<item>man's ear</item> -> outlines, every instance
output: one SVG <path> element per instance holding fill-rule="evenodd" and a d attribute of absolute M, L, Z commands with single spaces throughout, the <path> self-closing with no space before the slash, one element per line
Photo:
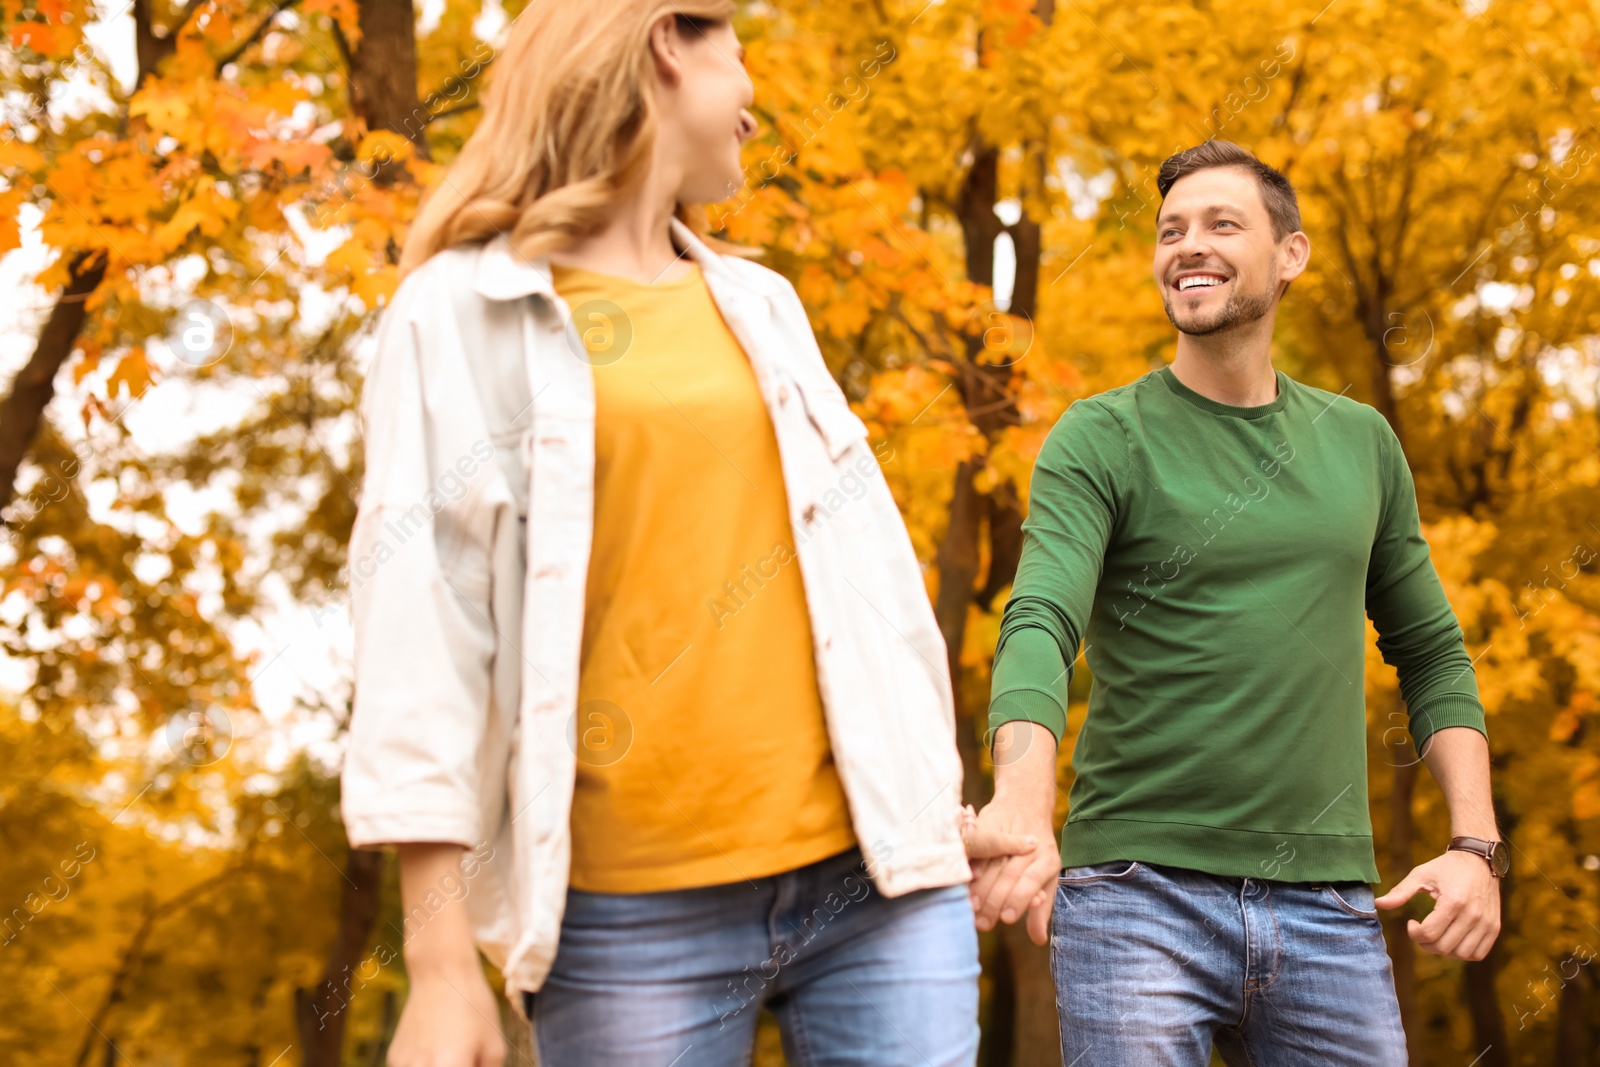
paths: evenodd
<path fill-rule="evenodd" d="M 1285 296 L 1292 281 L 1303 273 L 1309 263 L 1310 247 L 1309 238 L 1300 230 L 1283 238 L 1278 251 L 1283 257 L 1279 277 L 1281 284 L 1277 292 L 1277 299 L 1281 300 Z"/>
<path fill-rule="evenodd" d="M 1283 259 L 1280 271 L 1280 279 L 1289 282 L 1298 277 L 1308 267 L 1311 248 L 1308 236 L 1302 231 L 1297 231 L 1285 237 L 1280 249 Z"/>
<path fill-rule="evenodd" d="M 656 75 L 665 85 L 676 86 L 681 81 L 683 65 L 682 39 L 676 28 L 677 15 L 669 12 L 659 17 L 649 30 L 648 40 L 655 63 Z"/>

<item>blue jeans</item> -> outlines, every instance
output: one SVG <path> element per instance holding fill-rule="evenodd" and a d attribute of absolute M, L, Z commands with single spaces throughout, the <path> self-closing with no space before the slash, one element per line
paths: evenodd
<path fill-rule="evenodd" d="M 526 995 L 541 1067 L 740 1067 L 749 1063 L 760 1008 L 767 1005 L 777 1017 L 787 1060 L 794 1067 L 969 1067 L 976 1061 L 979 962 L 973 912 L 965 885 L 926 889 L 886 899 L 869 880 L 859 847 L 776 876 L 702 888 L 635 894 L 602 894 L 569 889 L 553 971 L 537 994 Z"/>
<path fill-rule="evenodd" d="M 1230 1067 L 1406 1067 L 1407 1054 L 1390 965 L 1370 885 L 1363 882 L 1308 883 L 1219 876 L 1182 868 L 1123 860 L 1065 868 L 1060 873 L 1051 927 L 1051 951 L 1064 1063 L 1070 1067 L 1203 1067 L 1209 1062 L 1213 1044 Z"/>

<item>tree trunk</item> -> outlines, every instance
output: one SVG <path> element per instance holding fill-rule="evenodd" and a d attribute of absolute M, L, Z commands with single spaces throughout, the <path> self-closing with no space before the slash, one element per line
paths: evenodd
<path fill-rule="evenodd" d="M 1463 990 L 1472 1021 L 1475 1048 L 1484 1050 L 1481 1057 L 1474 1062 L 1474 1067 L 1510 1067 L 1511 1061 L 1503 1015 L 1495 991 L 1495 979 L 1499 949 L 1498 943 L 1483 960 L 1466 962 L 1463 971 Z"/>
<path fill-rule="evenodd" d="M 414 7 L 411 0 L 358 0 L 359 43 L 353 47 L 335 23 L 332 32 L 348 66 L 349 97 L 352 110 L 369 131 L 388 130 L 412 140 L 418 158 L 430 159 L 425 137 L 426 117 L 418 101 Z M 324 975 L 315 991 L 296 991 L 296 1020 L 301 1039 L 304 1067 L 339 1067 L 350 991 L 345 984 L 354 982 L 351 972 L 360 965 L 378 913 L 384 861 L 382 852 L 353 849 L 349 851 L 342 895 L 338 931 L 330 948 Z M 392 184 L 401 174 L 403 164 L 378 161 L 371 179 L 378 184 Z"/>
<path fill-rule="evenodd" d="M 961 657 L 968 611 L 979 569 L 979 537 L 983 504 L 972 482 L 977 462 L 969 460 L 958 463 L 950 505 L 947 529 L 936 550 L 935 563 L 939 579 L 934 612 L 947 649 L 947 661 L 954 695 L 958 750 L 963 758 L 963 801 L 977 806 L 988 800 L 978 738 L 983 733 L 972 720 L 963 695 Z"/>
<path fill-rule="evenodd" d="M 384 855 L 379 851 L 350 849 L 343 877 L 338 929 L 327 957 L 324 973 L 315 990 L 297 989 L 295 993 L 296 1028 L 300 1039 L 303 1067 L 340 1067 L 349 1002 L 361 980 L 358 972 L 379 911 Z"/>
<path fill-rule="evenodd" d="M 85 302 L 103 280 L 108 260 L 105 252 L 78 253 L 72 263 L 69 283 L 52 310 L 29 361 L 15 377 L 10 393 L 0 405 L 0 513 L 8 508 L 14 496 L 16 477 L 21 464 L 34 444 L 45 408 L 53 397 L 56 375 L 71 354 L 86 317 Z"/>
<path fill-rule="evenodd" d="M 384 1067 L 388 1050 L 398 1019 L 397 996 L 393 990 L 384 990 L 382 1000 L 382 1019 L 378 1036 L 374 1042 L 367 1067 Z"/>
<path fill-rule="evenodd" d="M 1404 437 L 1393 386 L 1387 334 L 1396 325 L 1387 313 L 1387 299 L 1390 287 L 1386 278 L 1379 274 L 1374 280 L 1374 297 L 1364 312 L 1362 324 L 1374 354 L 1370 378 L 1374 406 L 1384 415 L 1397 437 L 1403 442 Z"/>
<path fill-rule="evenodd" d="M 354 49 L 335 23 L 334 33 L 349 69 L 349 96 L 352 109 L 370 131 L 385 130 L 401 134 L 411 141 L 419 158 L 430 159 L 425 133 L 429 116 L 418 100 L 414 8 L 411 0 L 358 0 L 358 22 L 363 36 Z M 373 179 L 382 185 L 393 182 L 401 171 L 399 165 L 379 165 Z"/>
<path fill-rule="evenodd" d="M 1062 1067 L 1060 1033 L 1054 983 L 1050 967 L 1050 950 L 1048 946 L 1035 945 L 1028 936 L 1024 923 L 1020 921 L 1014 924 L 1002 924 L 999 928 L 1009 956 L 1014 987 L 1013 1046 L 1016 1051 L 1011 1063 L 1019 1067 Z"/>
<path fill-rule="evenodd" d="M 1007 481 L 985 494 L 978 492 L 973 479 L 987 461 L 980 455 L 959 464 L 955 474 L 948 526 L 934 558 L 940 581 L 934 610 L 948 649 L 952 683 L 957 692 L 958 743 L 966 775 L 963 800 L 981 806 L 990 791 L 976 738 L 988 736 L 984 724 L 971 721 L 962 697 L 960 661 L 969 609 L 975 599 L 987 612 L 1000 591 L 1012 583 L 1020 555 L 1022 512 L 1017 488 Z M 995 1067 L 1048 1065 L 1060 1063 L 1060 1039 L 1048 950 L 1032 944 L 1023 925 L 1001 925 L 995 958 L 996 974 L 984 1060 Z M 979 285 L 994 285 L 994 240 L 1007 229 L 993 210 L 998 196 L 999 151 L 974 137 L 971 163 L 956 204 L 964 239 L 967 279 Z M 970 421 L 991 446 L 1006 428 L 1019 422 L 1013 392 L 1013 357 L 987 351 L 982 330 L 970 339 L 957 383 Z M 1010 228 L 1017 257 L 1015 283 L 1008 313 L 1026 320 L 1031 329 L 1037 306 L 1041 237 L 1038 224 L 1025 216 Z M 983 530 L 988 529 L 990 567 L 981 589 L 975 589 L 979 578 Z"/>
<path fill-rule="evenodd" d="M 1595 1061 L 1594 1052 L 1586 1014 L 1587 995 L 1590 978 L 1587 970 L 1579 970 L 1576 975 L 1563 986 L 1558 1003 L 1555 1067 L 1590 1067 Z"/>
<path fill-rule="evenodd" d="M 1003 928 L 980 934 L 980 951 L 988 948 L 988 956 L 983 961 L 984 972 L 991 977 L 986 1024 L 981 1035 L 979 1054 L 981 1067 L 1012 1067 L 1015 1051 L 1016 992 L 1014 978 L 1014 970 Z"/>

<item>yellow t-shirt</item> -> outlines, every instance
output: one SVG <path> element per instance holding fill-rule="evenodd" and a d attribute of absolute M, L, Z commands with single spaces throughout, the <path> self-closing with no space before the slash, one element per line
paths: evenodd
<path fill-rule="evenodd" d="M 557 265 L 553 285 L 569 305 L 593 367 L 596 395 L 594 536 L 588 575 L 576 732 L 578 763 L 572 815 L 571 885 L 597 892 L 645 892 L 736 882 L 803 866 L 854 845 L 848 805 L 833 762 L 818 685 L 807 605 L 792 534 L 776 436 L 749 360 L 718 312 L 696 263 L 669 282 L 650 284 Z"/>

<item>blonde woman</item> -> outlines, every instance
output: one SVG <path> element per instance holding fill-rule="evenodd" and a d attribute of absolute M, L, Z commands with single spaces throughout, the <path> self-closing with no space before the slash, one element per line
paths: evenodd
<path fill-rule="evenodd" d="M 341 807 L 352 846 L 399 849 L 410 993 L 388 1059 L 398 1067 L 500 1063 L 505 1043 L 474 946 L 498 966 L 515 1009 L 531 1018 L 542 1065 L 747 1064 L 760 1007 L 776 1012 L 790 1064 L 971 1064 L 975 1057 L 978 960 L 959 805 L 961 779 L 945 654 L 908 537 L 864 429 L 826 369 L 795 292 L 784 278 L 705 235 L 704 208 L 740 185 L 740 144 L 753 133 L 752 95 L 728 1 L 531 0 L 495 62 L 479 128 L 424 204 L 404 246 L 401 285 L 382 317 L 362 405 L 368 469 L 350 549 L 357 679 Z"/>

